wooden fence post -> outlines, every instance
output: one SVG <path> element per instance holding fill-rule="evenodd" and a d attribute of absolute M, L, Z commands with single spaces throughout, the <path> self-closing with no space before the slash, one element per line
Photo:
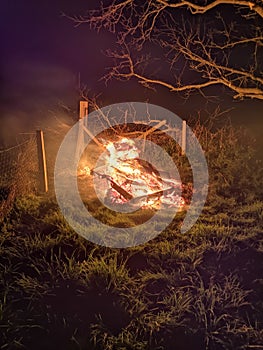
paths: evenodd
<path fill-rule="evenodd" d="M 38 159 L 39 169 L 40 189 L 41 192 L 48 192 L 48 179 L 47 174 L 46 157 L 44 141 L 44 135 L 42 130 L 37 130 L 36 133 L 37 143 Z"/>
<path fill-rule="evenodd" d="M 181 145 L 181 149 L 182 155 L 185 155 L 186 151 L 186 122 L 184 119 L 182 122 L 182 134 Z"/>
<path fill-rule="evenodd" d="M 80 101 L 79 104 L 79 119 L 81 119 L 88 115 L 88 101 Z"/>
<path fill-rule="evenodd" d="M 76 150 L 75 154 L 76 160 L 79 160 L 80 154 L 84 144 L 84 128 L 85 126 L 84 121 L 84 117 L 88 115 L 88 101 L 80 101 L 79 104 L 79 119 L 78 123 L 79 123 L 77 139 Z"/>

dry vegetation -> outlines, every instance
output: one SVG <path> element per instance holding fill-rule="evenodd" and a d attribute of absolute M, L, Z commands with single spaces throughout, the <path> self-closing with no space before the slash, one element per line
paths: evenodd
<path fill-rule="evenodd" d="M 13 209 L 1 223 L 0 248 L 0 297 L 0 349 L 96 349 L 107 350 L 120 349 L 124 350 L 191 349 L 261 349 L 263 344 L 262 323 L 262 232 L 263 205 L 262 200 L 262 166 L 256 160 L 251 142 L 242 130 L 236 130 L 228 126 L 213 132 L 199 124 L 195 124 L 195 131 L 206 152 L 210 176 L 210 187 L 209 196 L 202 215 L 194 227 L 186 234 L 181 234 L 178 227 L 185 213 L 180 213 L 173 222 L 161 235 L 144 245 L 126 249 L 113 249 L 97 246 L 78 236 L 65 222 L 54 199 L 31 195 L 17 198 Z M 177 159 L 173 143 L 166 142 L 165 148 Z M 181 171 L 185 169 L 184 177 L 188 176 L 187 161 L 180 157 Z M 114 226 L 119 220 L 119 216 L 109 218 Z M 97 208 L 98 213 L 103 212 L 103 208 Z"/>

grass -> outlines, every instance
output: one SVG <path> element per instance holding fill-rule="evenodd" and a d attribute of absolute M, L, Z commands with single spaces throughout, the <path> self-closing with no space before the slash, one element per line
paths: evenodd
<path fill-rule="evenodd" d="M 233 134 L 228 128 L 212 133 L 199 128 L 199 137 L 204 136 L 211 182 L 207 203 L 199 220 L 187 234 L 180 234 L 179 226 L 184 214 L 180 213 L 162 233 L 144 245 L 123 249 L 113 249 L 96 245 L 77 235 L 65 221 L 54 198 L 29 195 L 17 198 L 11 211 L 1 222 L 0 248 L 0 349 L 46 349 L 147 350 L 230 349 L 245 350 L 262 348 L 263 340 L 262 324 L 263 320 L 262 289 L 262 226 L 263 208 L 260 164 L 254 160 L 250 144 L 244 137 L 241 142 L 237 142 L 242 135 L 240 131 Z M 108 220 L 112 226 L 123 225 L 123 217 L 109 215 Z M 138 216 L 127 218 L 130 225 L 138 224 Z M 100 207 L 95 214 L 99 217 L 105 215 L 105 208 Z M 222 142 L 222 133 L 229 142 Z M 191 177 L 186 170 L 186 179 Z M 247 167 L 248 161 L 252 168 Z"/>

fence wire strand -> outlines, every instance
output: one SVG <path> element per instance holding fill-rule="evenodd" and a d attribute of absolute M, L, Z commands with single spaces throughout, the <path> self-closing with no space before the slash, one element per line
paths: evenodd
<path fill-rule="evenodd" d="M 24 142 L 4 150 L 0 150 L 0 219 L 6 215 L 11 208 L 16 197 L 26 194 L 36 192 L 38 185 L 38 166 L 37 149 L 36 136 L 31 136 Z"/>

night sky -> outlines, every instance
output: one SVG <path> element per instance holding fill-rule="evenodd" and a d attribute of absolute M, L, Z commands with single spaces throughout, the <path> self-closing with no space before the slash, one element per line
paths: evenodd
<path fill-rule="evenodd" d="M 42 94 L 49 95 L 48 88 L 53 93 L 63 96 L 67 89 L 71 88 L 77 75 L 81 72 L 81 77 L 89 86 L 93 87 L 105 65 L 105 58 L 100 53 L 108 39 L 109 34 L 98 35 L 84 26 L 76 29 L 70 20 L 62 16 L 62 13 L 71 14 L 83 13 L 87 7 L 87 1 L 74 1 L 74 8 L 72 8 L 72 1 L 50 1 L 38 2 L 31 0 L 20 2 L 13 0 L 4 2 L 3 6 L 1 28 L 1 41 L 2 45 L 1 60 L 2 97 L 9 99 L 18 94 L 18 91 L 32 88 Z M 22 96 L 27 99 L 26 95 Z"/>
<path fill-rule="evenodd" d="M 245 124 L 261 146 L 263 102 L 247 100 L 240 102 L 233 102 L 230 95 L 225 93 L 219 88 L 209 91 L 211 95 L 218 94 L 219 98 L 215 101 L 209 102 L 202 97 L 196 94 L 186 101 L 178 96 L 161 89 L 154 92 L 141 87 L 135 82 L 111 82 L 106 86 L 104 82 L 99 80 L 105 73 L 105 68 L 110 65 L 109 59 L 103 55 L 103 51 L 115 43 L 113 35 L 106 32 L 95 33 L 86 25 L 75 27 L 72 21 L 61 14 L 64 13 L 71 15 L 84 14 L 87 10 L 98 6 L 100 1 L 74 0 L 49 0 L 43 1 L 27 0 L 23 1 L 15 0 L 3 0 L 1 4 L 1 21 L 0 25 L 1 47 L 0 66 L 1 100 L 1 130 L 0 134 L 2 146 L 11 142 L 8 138 L 14 131 L 21 132 L 41 126 L 48 113 L 61 103 L 77 108 L 78 95 L 76 91 L 78 74 L 80 74 L 81 82 L 86 84 L 90 91 L 90 95 L 101 93 L 100 99 L 104 105 L 124 101 L 146 101 L 166 107 L 186 119 L 204 107 L 213 110 L 218 104 L 222 109 L 233 108 L 231 115 L 233 122 L 237 124 Z"/>

